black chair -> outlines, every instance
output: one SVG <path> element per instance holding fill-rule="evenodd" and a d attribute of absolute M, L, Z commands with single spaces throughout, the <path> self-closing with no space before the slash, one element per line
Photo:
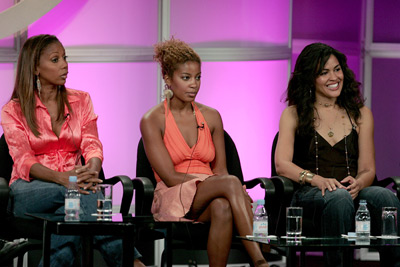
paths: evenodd
<path fill-rule="evenodd" d="M 42 248 L 43 222 L 38 220 L 18 218 L 13 216 L 7 212 L 7 207 L 9 199 L 9 183 L 13 166 L 13 161 L 9 153 L 8 146 L 3 134 L 0 139 L 0 239 L 4 241 L 0 241 L 0 265 L 9 264 L 14 258 L 18 257 L 18 266 L 22 266 L 24 254 L 28 251 L 35 250 L 39 250 Z M 106 179 L 104 175 L 103 168 L 98 176 L 105 182 L 102 183 L 113 184 L 122 183 L 123 189 L 123 195 L 120 210 L 121 214 L 128 215 L 133 196 L 133 185 L 131 180 L 129 177 L 121 175 Z M 17 241 L 13 241 L 22 238 L 25 240 Z M 85 160 L 82 158 L 83 164 Z"/>
<path fill-rule="evenodd" d="M 205 256 L 203 258 L 205 262 L 201 262 L 201 264 L 207 264 L 206 247 L 209 228 L 209 224 L 192 224 L 174 223 L 172 227 L 171 242 L 173 253 L 173 264 L 192 264 L 196 261 L 199 265 L 200 254 Z M 135 197 L 135 211 L 136 215 L 151 215 L 151 208 L 153 197 L 153 192 L 156 182 L 154 174 L 145 152 L 142 139 L 140 139 L 137 152 L 137 163 L 136 174 L 137 178 L 133 179 L 136 194 Z M 248 189 L 253 188 L 259 184 L 265 191 L 265 197 L 266 201 L 271 201 L 275 196 L 275 191 L 273 183 L 268 178 L 258 178 L 248 181 L 244 181 L 238 153 L 235 144 L 227 132 L 224 133 L 227 167 L 229 174 L 235 175 Z M 229 262 L 251 262 L 239 239 L 234 238 L 231 249 L 238 253 L 230 252 Z M 268 253 L 267 257 L 268 261 L 281 259 L 281 257 L 275 254 L 277 256 L 274 260 L 274 255 Z M 165 257 L 163 252 L 162 263 L 165 264 Z M 185 257 L 181 257 L 179 252 L 183 252 Z"/>
<path fill-rule="evenodd" d="M 275 136 L 272 146 L 271 153 L 271 179 L 274 184 L 276 192 L 276 197 L 278 198 L 276 203 L 267 202 L 266 204 L 269 211 L 270 217 L 272 217 L 271 227 L 270 228 L 275 234 L 280 236 L 285 235 L 285 227 L 286 207 L 289 207 L 294 193 L 299 187 L 299 184 L 285 177 L 279 176 L 277 175 L 275 167 L 275 150 L 279 135 L 279 131 Z M 400 200 L 400 177 L 396 176 L 388 177 L 381 180 L 378 180 L 376 176 L 373 185 L 384 187 L 392 185 L 392 189 L 396 191 L 398 197 Z M 303 231 L 306 236 L 319 236 L 322 234 L 319 232 L 315 230 L 317 229 L 310 227 L 314 224 L 310 223 L 307 223 L 303 218 Z"/>

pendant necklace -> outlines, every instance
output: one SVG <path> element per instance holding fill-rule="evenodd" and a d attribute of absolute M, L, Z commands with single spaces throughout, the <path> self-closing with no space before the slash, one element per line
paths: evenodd
<path fill-rule="evenodd" d="M 331 127 L 329 133 L 328 131 L 328 136 L 331 137 L 335 136 L 334 135 L 334 132 L 333 132 Z"/>
<path fill-rule="evenodd" d="M 334 135 L 334 133 L 332 127 L 328 126 L 329 128 L 328 136 L 331 137 L 335 136 Z M 339 112 L 339 109 L 336 114 L 335 119 L 333 123 L 334 124 L 335 124 L 337 117 L 337 116 Z"/>

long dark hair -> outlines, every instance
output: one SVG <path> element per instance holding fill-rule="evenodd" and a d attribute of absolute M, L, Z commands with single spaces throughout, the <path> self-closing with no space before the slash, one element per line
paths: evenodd
<path fill-rule="evenodd" d="M 301 135 L 308 135 L 314 131 L 314 104 L 316 100 L 315 93 L 316 89 L 315 84 L 316 79 L 320 74 L 331 55 L 334 55 L 338 60 L 344 75 L 343 88 L 340 95 L 337 99 L 336 103 L 339 107 L 344 108 L 357 123 L 361 115 L 359 110 L 364 104 L 364 100 L 361 95 L 359 82 L 355 80 L 355 76 L 352 70 L 347 66 L 347 59 L 344 54 L 325 44 L 321 43 L 312 43 L 304 48 L 300 54 L 296 62 L 294 71 L 288 85 L 286 102 L 290 105 L 296 105 L 298 118 L 297 133 Z"/>
<path fill-rule="evenodd" d="M 29 127 L 35 136 L 39 138 L 40 134 L 38 127 L 35 109 L 36 107 L 36 101 L 35 94 L 38 94 L 38 89 L 36 85 L 36 79 L 38 79 L 35 74 L 36 68 L 38 67 L 41 54 L 46 47 L 53 43 L 60 42 L 56 37 L 52 35 L 43 34 L 29 38 L 24 44 L 20 52 L 18 62 L 15 84 L 11 99 L 20 103 L 20 107 Z M 63 119 L 66 104 L 72 114 L 72 110 L 68 101 L 66 89 L 64 85 L 61 86 L 58 86 L 57 96 L 58 110 L 58 115 L 57 119 L 58 121 Z"/>

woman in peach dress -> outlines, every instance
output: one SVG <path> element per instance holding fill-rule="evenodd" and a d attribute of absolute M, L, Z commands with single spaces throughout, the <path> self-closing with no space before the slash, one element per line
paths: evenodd
<path fill-rule="evenodd" d="M 155 190 L 152 211 L 156 220 L 167 220 L 174 217 L 202 222 L 211 222 L 208 243 L 208 254 L 210 266 L 226 266 L 231 245 L 233 228 L 242 236 L 252 234 L 252 219 L 251 200 L 238 178 L 227 173 L 224 143 L 224 131 L 219 111 L 194 101 L 200 88 L 201 72 L 201 61 L 198 55 L 186 43 L 173 38 L 155 45 L 155 60 L 160 63 L 164 80 L 166 84 L 166 100 L 152 108 L 143 116 L 140 126 L 146 153 L 153 168 L 158 182 Z M 255 266 L 268 266 L 257 243 L 248 241 L 243 241 L 245 247 Z"/>

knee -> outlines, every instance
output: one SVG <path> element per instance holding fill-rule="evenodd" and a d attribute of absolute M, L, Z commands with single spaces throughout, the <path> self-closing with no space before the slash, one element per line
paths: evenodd
<path fill-rule="evenodd" d="M 216 198 L 210 203 L 211 213 L 211 217 L 219 221 L 232 221 L 232 211 L 230 203 L 226 198 Z"/>
<path fill-rule="evenodd" d="M 389 189 L 377 186 L 371 186 L 361 190 L 360 195 L 360 199 L 366 199 L 369 204 L 375 207 L 379 208 L 383 207 L 388 206 L 400 207 L 400 203 L 398 199 L 395 194 L 391 191 Z"/>
<path fill-rule="evenodd" d="M 236 176 L 232 175 L 226 175 L 221 177 L 224 181 L 225 187 L 229 194 L 235 194 L 239 191 L 237 190 L 242 190 L 242 184 L 240 180 Z"/>
<path fill-rule="evenodd" d="M 328 191 L 324 194 L 326 194 L 326 206 L 330 209 L 334 209 L 340 212 L 341 211 L 345 213 L 349 211 L 354 211 L 354 203 L 352 198 L 349 192 L 345 189 L 336 189 L 335 191 L 331 191 L 331 192 Z"/>

